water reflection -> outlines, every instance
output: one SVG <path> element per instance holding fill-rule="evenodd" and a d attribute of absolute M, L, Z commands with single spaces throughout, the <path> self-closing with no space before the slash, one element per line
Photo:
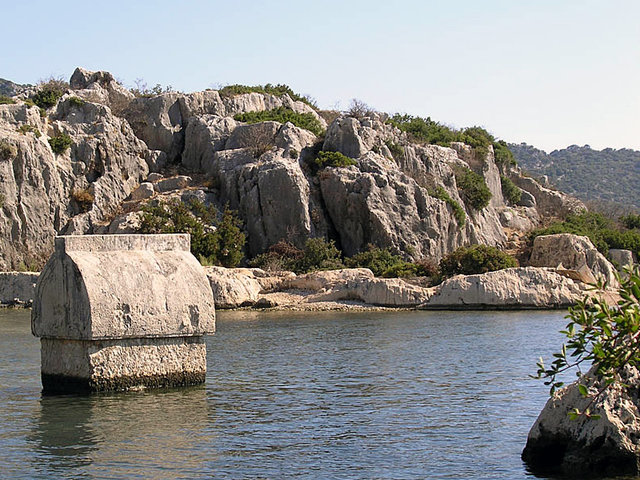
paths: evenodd
<path fill-rule="evenodd" d="M 35 469 L 43 476 L 53 478 L 64 476 L 73 470 L 75 478 L 100 476 L 129 477 L 132 471 L 140 470 L 146 478 L 161 478 L 166 476 L 165 468 L 176 469 L 186 475 L 199 473 L 204 463 L 199 453 L 207 422 L 208 410 L 205 387 L 195 387 L 190 389 L 87 396 L 45 396 L 40 399 L 39 421 L 35 424 L 30 438 L 37 450 Z"/>

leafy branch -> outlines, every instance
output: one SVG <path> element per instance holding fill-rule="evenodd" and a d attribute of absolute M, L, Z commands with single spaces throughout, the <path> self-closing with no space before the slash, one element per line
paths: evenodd
<path fill-rule="evenodd" d="M 626 388 L 621 375 L 626 366 L 637 367 L 640 363 L 640 269 L 636 267 L 626 269 L 624 277 L 618 277 L 620 284 L 618 292 L 620 299 L 615 305 L 608 304 L 601 294 L 606 288 L 606 283 L 599 282 L 593 288 L 596 292 L 594 296 L 586 297 L 569 310 L 567 317 L 570 321 L 562 332 L 567 338 L 567 343 L 562 345 L 561 351 L 553 354 L 554 360 L 548 368 L 542 358 L 537 363 L 537 373 L 533 378 L 544 379 L 544 384 L 550 386 L 550 395 L 565 384 L 557 379 L 564 372 L 575 369 L 578 380 L 578 390 L 583 397 L 591 399 L 587 406 L 581 411 L 575 407 L 569 414 L 573 419 L 583 415 L 590 418 L 600 418 L 590 412 L 590 408 L 598 398 L 602 396 L 609 387 L 616 384 Z M 587 388 L 586 377 L 581 368 L 582 364 L 593 364 L 596 377 L 600 382 L 598 388 Z"/>

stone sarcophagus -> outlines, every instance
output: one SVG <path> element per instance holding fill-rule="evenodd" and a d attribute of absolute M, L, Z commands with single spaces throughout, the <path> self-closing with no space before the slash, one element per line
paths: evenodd
<path fill-rule="evenodd" d="M 189 236 L 185 234 L 167 235 L 105 235 L 63 236 L 55 238 L 55 250 L 38 279 L 32 312 L 32 333 L 41 339 L 41 368 L 44 393 L 92 392 L 192 385 L 204 382 L 206 371 L 206 348 L 203 336 L 215 331 L 214 303 L 210 284 L 202 267 L 189 250 Z"/>

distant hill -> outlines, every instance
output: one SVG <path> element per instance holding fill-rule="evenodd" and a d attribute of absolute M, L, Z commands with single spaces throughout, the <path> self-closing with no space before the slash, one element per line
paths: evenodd
<path fill-rule="evenodd" d="M 13 96 L 17 94 L 24 89 L 26 85 L 17 84 L 9 80 L 4 79 L 0 77 L 0 95 Z"/>
<path fill-rule="evenodd" d="M 628 149 L 614 149 L 594 150 L 589 145 L 581 146 L 573 145 L 561 150 L 555 150 L 549 154 L 526 143 L 508 145 L 522 169 L 535 176 L 547 175 L 550 181 L 560 189 L 587 201 L 594 200 L 624 204 L 640 208 L 640 151 Z"/>

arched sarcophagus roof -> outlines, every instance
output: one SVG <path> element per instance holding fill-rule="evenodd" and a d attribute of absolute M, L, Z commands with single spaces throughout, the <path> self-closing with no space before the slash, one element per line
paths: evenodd
<path fill-rule="evenodd" d="M 214 302 L 209 282 L 201 266 L 189 250 L 189 236 L 185 234 L 165 235 L 97 235 L 56 237 L 55 251 L 43 270 L 38 281 L 32 313 L 32 333 L 39 337 L 83 340 L 196 336 L 213 333 L 215 329 Z"/>

